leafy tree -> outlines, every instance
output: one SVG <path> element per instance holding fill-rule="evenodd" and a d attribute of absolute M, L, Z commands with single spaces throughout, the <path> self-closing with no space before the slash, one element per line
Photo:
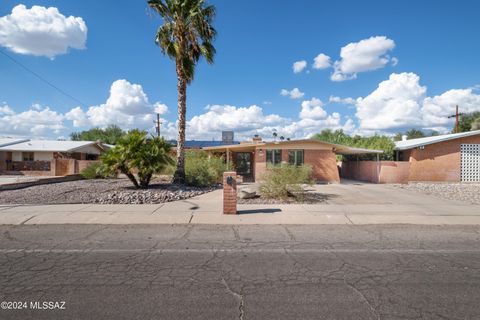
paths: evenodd
<path fill-rule="evenodd" d="M 178 127 L 177 150 L 177 167 L 174 176 L 174 182 L 179 183 L 185 183 L 185 139 L 186 117 L 186 100 L 187 86 L 194 78 L 195 67 L 202 55 L 208 63 L 212 64 L 215 51 L 213 44 L 216 32 L 212 24 L 215 14 L 215 7 L 211 5 L 206 5 L 205 0 L 148 0 L 148 5 L 157 12 L 163 18 L 163 25 L 159 27 L 156 36 L 155 41 L 161 49 L 162 53 L 174 60 L 176 65 L 178 96 Z"/>
<path fill-rule="evenodd" d="M 396 134 L 394 137 L 394 141 L 400 141 L 402 140 L 402 136 L 405 135 L 407 136 L 407 139 L 414 139 L 426 137 L 430 136 L 434 136 L 439 135 L 437 131 L 432 130 L 428 133 L 424 131 L 412 128 L 404 133 L 401 132 Z"/>
<path fill-rule="evenodd" d="M 478 126 L 476 123 L 480 122 L 480 111 L 476 112 L 473 112 L 460 115 L 459 120 L 459 132 L 467 132 L 473 130 L 477 130 Z"/>
<path fill-rule="evenodd" d="M 126 132 L 119 127 L 115 125 L 110 125 L 104 129 L 100 128 L 93 128 L 89 130 L 78 132 L 74 132 L 70 134 L 71 140 L 78 141 L 100 141 L 107 144 L 116 144 L 117 142 Z"/>
<path fill-rule="evenodd" d="M 353 141 L 353 138 L 345 133 L 342 129 L 337 130 L 333 131 L 330 129 L 327 129 L 323 130 L 319 133 L 313 136 L 314 139 L 317 139 L 326 142 L 328 142 L 336 144 L 348 145 L 352 145 Z"/>
<path fill-rule="evenodd" d="M 147 188 L 153 175 L 161 172 L 169 165 L 175 163 L 169 155 L 170 145 L 164 138 L 153 137 L 149 139 L 145 131 L 133 130 L 119 139 L 115 147 L 103 154 L 101 158 L 102 162 L 102 170 L 104 174 L 111 174 L 120 172 L 126 175 L 137 188 Z"/>
<path fill-rule="evenodd" d="M 379 155 L 381 160 L 394 160 L 394 143 L 390 137 L 381 135 L 376 135 L 369 137 L 362 137 L 358 135 L 353 136 L 353 137 L 345 133 L 341 129 L 333 131 L 329 129 L 326 129 L 317 134 L 313 136 L 313 138 L 326 142 L 354 147 L 362 148 L 379 150 L 383 150 L 385 152 Z M 372 155 L 369 154 L 358 156 L 359 158 L 367 160 L 372 158 Z"/>
<path fill-rule="evenodd" d="M 472 132 L 474 130 L 480 130 L 480 118 L 478 118 L 472 123 L 471 128 Z"/>

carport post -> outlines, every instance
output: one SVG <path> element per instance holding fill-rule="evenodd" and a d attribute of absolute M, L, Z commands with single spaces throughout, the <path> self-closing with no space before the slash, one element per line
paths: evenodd
<path fill-rule="evenodd" d="M 376 153 L 376 157 L 377 167 L 376 165 L 377 171 L 377 183 L 381 182 L 380 181 L 379 176 L 380 168 L 379 169 L 380 164 L 379 159 L 379 155 L 380 154 Z"/>

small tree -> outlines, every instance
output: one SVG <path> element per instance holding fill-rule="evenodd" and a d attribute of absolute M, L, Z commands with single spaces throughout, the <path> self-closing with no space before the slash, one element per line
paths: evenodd
<path fill-rule="evenodd" d="M 162 138 L 155 137 L 147 138 L 147 132 L 138 130 L 133 130 L 118 140 L 117 145 L 104 154 L 101 158 L 102 162 L 102 168 L 105 173 L 109 174 L 121 172 L 126 175 L 137 188 L 147 188 L 153 175 L 162 171 L 165 167 L 174 163 L 169 154 L 170 146 L 167 141 Z"/>
<path fill-rule="evenodd" d="M 121 137 L 127 133 L 116 125 L 110 125 L 104 129 L 100 128 L 94 128 L 84 131 L 71 133 L 70 136 L 71 140 L 78 141 L 84 140 L 85 141 L 100 141 L 104 143 L 111 144 L 116 144 Z"/>

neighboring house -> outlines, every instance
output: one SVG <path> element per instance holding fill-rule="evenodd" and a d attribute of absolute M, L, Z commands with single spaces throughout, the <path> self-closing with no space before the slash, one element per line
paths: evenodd
<path fill-rule="evenodd" d="M 464 182 L 480 182 L 480 130 L 467 132 L 443 135 L 407 140 L 405 139 L 401 141 L 395 142 L 396 160 L 403 162 L 409 162 L 410 165 L 409 170 L 408 181 L 427 181 Z"/>
<path fill-rule="evenodd" d="M 24 139 L 6 138 L 0 138 L 0 148 L 4 147 L 18 143 L 22 143 L 23 142 L 28 141 L 28 139 Z M 7 152 L 1 151 L 0 152 L 0 172 L 4 171 L 6 170 L 7 156 Z"/>
<path fill-rule="evenodd" d="M 267 170 L 267 164 L 275 165 L 282 163 L 288 163 L 296 165 L 302 165 L 304 164 L 312 166 L 312 178 L 318 182 L 340 182 L 339 170 L 337 166 L 336 155 L 375 154 L 384 153 L 380 150 L 373 150 L 356 148 L 324 142 L 314 139 L 290 140 L 286 141 L 264 142 L 260 137 L 256 136 L 251 141 L 238 144 L 204 147 L 203 150 L 211 153 L 227 155 L 226 160 L 232 163 L 237 173 L 242 176 L 244 181 L 251 181 L 260 180 L 262 176 Z"/>
<path fill-rule="evenodd" d="M 109 147 L 100 143 L 89 141 L 67 141 L 45 140 L 20 140 L 16 141 L 3 139 L 0 139 L 0 170 L 7 173 L 16 173 L 42 175 L 62 175 L 79 173 L 82 169 L 92 161 L 98 160 L 100 155 Z"/>

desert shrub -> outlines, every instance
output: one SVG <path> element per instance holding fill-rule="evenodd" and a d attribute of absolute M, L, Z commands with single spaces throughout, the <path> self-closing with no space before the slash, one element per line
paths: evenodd
<path fill-rule="evenodd" d="M 102 179 L 110 177 L 102 170 L 102 166 L 100 162 L 96 163 L 91 164 L 81 171 L 80 175 L 85 179 Z"/>
<path fill-rule="evenodd" d="M 260 191 L 261 195 L 267 198 L 278 199 L 286 199 L 289 197 L 303 198 L 304 190 L 301 184 L 312 184 L 312 180 L 310 178 L 312 171 L 312 167 L 305 165 L 301 166 L 297 166 L 286 164 L 281 164 L 283 165 L 269 166 L 267 172 L 263 175 L 263 180 L 260 186 Z"/>
<path fill-rule="evenodd" d="M 186 154 L 185 172 L 187 184 L 200 187 L 213 185 L 222 182 L 223 176 L 223 172 L 232 168 L 228 168 L 223 157 L 219 157 L 207 154 L 206 152 L 200 151 L 191 151 Z"/>

